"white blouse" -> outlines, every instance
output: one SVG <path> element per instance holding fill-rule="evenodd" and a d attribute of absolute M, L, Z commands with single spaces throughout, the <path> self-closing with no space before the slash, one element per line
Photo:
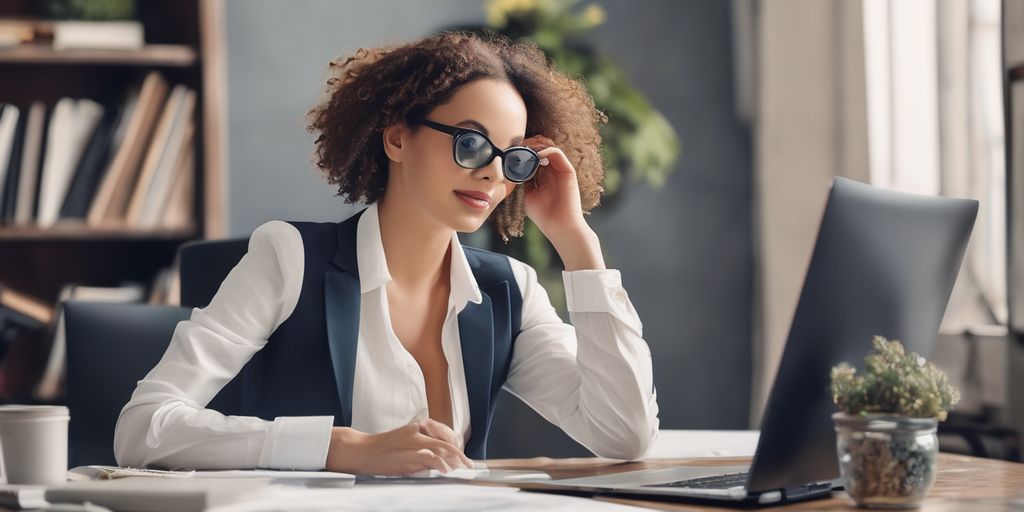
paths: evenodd
<path fill-rule="evenodd" d="M 119 465 L 206 469 L 229 468 L 324 469 L 334 417 L 330 416 L 279 417 L 271 421 L 254 417 L 226 416 L 205 406 L 267 341 L 276 328 L 290 316 L 298 301 L 304 273 L 304 251 L 300 232 L 290 223 L 270 220 L 253 231 L 247 252 L 224 280 L 208 307 L 193 309 L 189 320 L 179 321 L 163 359 L 141 380 L 119 416 L 114 437 L 114 452 Z M 562 273 L 572 325 L 562 322 L 531 266 L 509 257 L 523 299 L 521 331 L 516 339 L 505 388 L 599 457 L 642 459 L 652 444 L 659 427 L 650 352 L 642 336 L 642 324 L 623 287 L 619 270 L 580 270 Z M 352 398 L 352 428 L 369 433 L 385 432 L 429 417 L 424 378 L 420 367 L 392 331 L 385 285 L 391 280 L 381 240 L 376 204 L 371 204 L 358 221 L 356 247 L 361 296 L 360 317 Z M 464 446 L 472 431 L 457 317 L 468 301 L 481 303 L 481 294 L 455 232 L 451 239 L 450 296 L 441 334 L 443 352 L 447 360 L 454 429 Z"/>

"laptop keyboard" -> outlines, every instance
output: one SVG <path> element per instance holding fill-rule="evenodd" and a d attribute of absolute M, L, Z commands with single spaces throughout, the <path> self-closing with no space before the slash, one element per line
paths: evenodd
<path fill-rule="evenodd" d="M 747 481 L 748 473 L 740 473 L 720 475 L 683 480 L 661 484 L 646 485 L 653 487 L 675 487 L 686 488 L 709 489 L 726 489 L 745 486 Z"/>

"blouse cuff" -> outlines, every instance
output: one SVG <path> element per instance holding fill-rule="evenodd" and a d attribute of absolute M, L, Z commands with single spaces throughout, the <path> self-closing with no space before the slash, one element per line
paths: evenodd
<path fill-rule="evenodd" d="M 585 270 L 562 271 L 563 281 L 565 287 L 567 308 L 569 312 L 580 313 L 585 312 L 610 313 L 638 331 L 642 330 L 642 325 L 625 289 L 622 287 L 620 270 L 615 269 L 583 269 Z"/>
<path fill-rule="evenodd" d="M 293 417 L 277 417 L 267 430 L 265 441 L 260 457 L 260 466 L 274 469 L 321 470 L 325 468 L 334 420 L 333 416 L 295 416 Z"/>

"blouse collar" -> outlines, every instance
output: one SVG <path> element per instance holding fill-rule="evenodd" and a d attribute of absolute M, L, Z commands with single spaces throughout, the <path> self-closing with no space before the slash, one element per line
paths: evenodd
<path fill-rule="evenodd" d="M 392 280 L 388 269 L 381 236 L 377 203 L 371 203 L 358 221 L 357 230 L 357 258 L 360 286 L 360 290 L 362 294 L 382 287 Z M 478 285 L 457 234 L 454 230 L 451 236 L 450 282 L 451 288 L 449 302 L 449 306 L 456 306 L 460 311 L 467 302 L 482 303 L 482 298 Z"/>

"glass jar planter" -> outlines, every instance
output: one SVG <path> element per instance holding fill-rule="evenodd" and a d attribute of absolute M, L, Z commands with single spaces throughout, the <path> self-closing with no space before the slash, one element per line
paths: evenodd
<path fill-rule="evenodd" d="M 859 506 L 874 508 L 913 508 L 918 506 L 935 481 L 938 444 L 936 432 L 937 422 L 936 418 L 919 418 L 882 414 L 849 415 L 843 412 L 832 415 L 837 433 L 837 450 L 841 475 L 846 491 Z"/>

